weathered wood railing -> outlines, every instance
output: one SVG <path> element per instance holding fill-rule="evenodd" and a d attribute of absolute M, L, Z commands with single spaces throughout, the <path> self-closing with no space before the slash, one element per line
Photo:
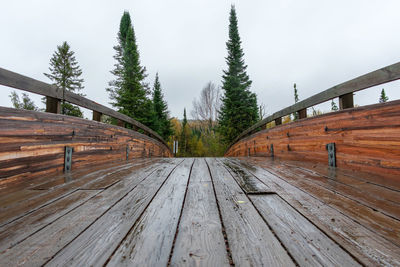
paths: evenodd
<path fill-rule="evenodd" d="M 275 113 L 249 128 L 239 135 L 227 149 L 225 156 L 273 156 L 284 159 L 303 160 L 328 163 L 328 155 L 326 145 L 330 143 L 335 143 L 336 161 L 333 165 L 348 167 L 353 169 L 364 170 L 379 174 L 388 173 L 395 176 L 400 174 L 400 101 L 392 101 L 387 103 L 353 108 L 353 93 L 368 88 L 400 79 L 400 63 L 396 63 L 335 86 Z M 313 106 L 332 99 L 339 97 L 340 110 L 313 117 L 307 118 L 307 109 Z M 300 119 L 287 124 L 282 124 L 282 117 L 289 115 L 297 111 Z M 266 129 L 266 125 L 274 121 L 276 127 Z"/>
<path fill-rule="evenodd" d="M 11 87 L 47 96 L 46 112 L 42 112 L 0 107 L 0 183 L 5 178 L 10 181 L 23 177 L 32 178 L 55 172 L 68 171 L 84 166 L 98 165 L 106 162 L 126 160 L 141 157 L 171 157 L 172 153 L 164 140 L 156 133 L 144 125 L 129 117 L 81 96 L 67 91 L 63 94 L 62 90 L 46 83 L 0 68 L 0 85 Z M 60 103 L 63 99 L 68 102 L 93 110 L 93 120 L 89 120 L 60 114 Z M 119 122 L 119 126 L 112 125 L 100 122 L 102 114 L 116 118 Z M 132 126 L 127 128 L 121 127 L 128 125 Z"/>
<path fill-rule="evenodd" d="M 61 113 L 61 101 L 63 100 L 79 106 L 93 111 L 93 120 L 101 121 L 101 115 L 107 115 L 118 120 L 118 126 L 125 126 L 130 125 L 135 130 L 141 129 L 143 133 L 163 143 L 167 146 L 166 142 L 164 141 L 162 137 L 148 127 L 124 114 L 118 112 L 79 95 L 66 90 L 63 93 L 63 90 L 53 85 L 33 79 L 17 73 L 1 68 L 0 69 L 0 85 L 14 88 L 45 96 L 46 96 L 46 112 L 55 113 Z"/>

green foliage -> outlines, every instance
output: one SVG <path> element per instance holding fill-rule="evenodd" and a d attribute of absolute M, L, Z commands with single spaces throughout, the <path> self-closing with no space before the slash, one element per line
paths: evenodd
<path fill-rule="evenodd" d="M 331 110 L 334 111 L 338 111 L 339 109 L 333 99 L 332 98 L 331 105 Z"/>
<path fill-rule="evenodd" d="M 228 70 L 224 71 L 223 77 L 223 84 L 222 88 L 224 92 L 221 108 L 219 115 L 219 131 L 221 134 L 225 143 L 230 143 L 238 135 L 257 121 L 259 117 L 257 101 L 256 95 L 249 90 L 252 82 L 246 72 L 247 65 L 245 65 L 243 57 L 244 55 L 243 51 L 241 47 L 241 42 L 238 30 L 238 23 L 235 8 L 232 4 L 230 13 L 229 38 L 228 42 L 226 44 L 228 52 L 228 56 L 226 58 L 226 62 L 228 66 Z"/>
<path fill-rule="evenodd" d="M 144 81 L 147 76 L 146 72 L 146 68 L 141 66 L 140 62 L 138 49 L 134 32 L 129 13 L 125 11 L 121 19 L 120 28 L 118 35 L 118 45 L 113 48 L 116 52 L 114 57 L 116 60 L 115 69 L 111 73 L 115 75 L 115 79 L 109 83 L 110 87 L 106 89 L 109 93 L 112 105 L 118 108 L 118 111 L 129 116 L 138 121 L 154 129 L 154 118 L 152 101 L 149 99 L 150 91 L 148 84 Z"/>
<path fill-rule="evenodd" d="M 389 99 L 386 95 L 385 91 L 386 90 L 382 89 L 381 94 L 379 99 L 379 103 L 384 103 L 388 101 Z"/>
<path fill-rule="evenodd" d="M 173 134 L 172 129 L 171 122 L 168 117 L 169 112 L 168 111 L 168 107 L 166 101 L 164 101 L 158 74 L 157 72 L 155 79 L 153 93 L 153 97 L 152 101 L 153 101 L 154 116 L 153 129 L 161 136 L 166 140 L 168 140 L 169 136 Z"/>
<path fill-rule="evenodd" d="M 298 92 L 296 87 L 296 83 L 294 83 L 294 99 L 296 104 L 299 100 Z M 294 112 L 293 114 L 294 120 L 295 120 L 299 119 L 299 114 L 298 112 Z"/>
<path fill-rule="evenodd" d="M 49 66 L 50 73 L 44 73 L 44 75 L 50 79 L 55 86 L 62 89 L 64 94 L 66 90 L 76 93 L 83 96 L 84 95 L 79 92 L 84 88 L 83 85 L 84 80 L 81 78 L 82 72 L 75 58 L 74 53 L 70 48 L 69 44 L 64 41 L 61 46 L 57 46 L 57 49 L 50 60 L 50 68 Z M 80 117 L 83 117 L 82 110 L 81 112 L 80 108 L 69 103 L 66 103 L 63 101 L 61 108 L 63 114 Z"/>
<path fill-rule="evenodd" d="M 190 128 L 187 123 L 186 110 L 186 108 L 184 108 L 184 112 L 181 130 L 180 139 L 179 137 L 180 153 L 178 153 L 182 156 L 186 156 L 186 155 L 190 154 L 190 150 L 188 146 L 188 142 L 190 139 L 191 133 Z"/>
<path fill-rule="evenodd" d="M 14 91 L 13 90 L 9 96 L 14 107 L 15 108 L 19 109 L 32 110 L 37 111 L 38 109 L 34 103 L 29 97 L 28 94 L 24 93 L 22 93 L 22 101 L 20 101 L 18 94 Z"/>

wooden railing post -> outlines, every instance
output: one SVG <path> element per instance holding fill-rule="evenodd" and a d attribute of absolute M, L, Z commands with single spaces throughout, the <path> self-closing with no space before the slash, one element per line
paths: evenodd
<path fill-rule="evenodd" d="M 354 106 L 353 93 L 349 93 L 344 95 L 339 96 L 339 106 L 340 110 L 346 109 L 349 108 L 353 108 Z"/>
<path fill-rule="evenodd" d="M 93 120 L 100 122 L 101 120 L 102 113 L 95 111 L 93 111 Z"/>
<path fill-rule="evenodd" d="M 307 108 L 303 109 L 299 111 L 298 110 L 299 118 L 300 119 L 307 118 Z"/>
<path fill-rule="evenodd" d="M 119 119 L 118 118 L 117 125 L 121 127 L 125 127 L 125 122 Z"/>
<path fill-rule="evenodd" d="M 282 123 L 282 117 L 278 117 L 280 118 L 276 118 L 275 121 L 275 125 L 281 125 Z"/>
<path fill-rule="evenodd" d="M 59 99 L 47 96 L 46 97 L 46 112 L 60 114 L 61 112 L 61 101 Z"/>

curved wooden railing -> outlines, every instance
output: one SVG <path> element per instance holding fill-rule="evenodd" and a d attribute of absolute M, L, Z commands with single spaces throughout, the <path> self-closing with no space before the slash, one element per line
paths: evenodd
<path fill-rule="evenodd" d="M 356 78 L 335 86 L 312 96 L 295 104 L 285 108 L 271 115 L 255 124 L 236 137 L 229 147 L 247 135 L 255 133 L 270 122 L 275 121 L 275 125 L 280 125 L 282 122 L 282 117 L 298 112 L 300 119 L 307 117 L 307 108 L 309 108 L 319 104 L 333 99 L 339 97 L 339 109 L 341 110 L 354 107 L 353 97 L 353 93 L 362 90 L 400 79 L 400 62 L 388 66 Z"/>
<path fill-rule="evenodd" d="M 124 114 L 118 112 L 84 97 L 66 90 L 63 93 L 63 90 L 53 85 L 40 81 L 34 79 L 2 68 L 0 68 L 0 85 L 14 88 L 45 96 L 46 96 L 46 112 L 55 113 L 60 113 L 60 104 L 62 100 L 66 101 L 79 106 L 93 111 L 93 120 L 100 121 L 102 115 L 107 115 L 118 120 L 119 126 L 125 126 L 130 125 L 135 130 L 140 129 L 147 135 L 158 140 L 168 147 L 167 143 L 163 139 L 162 137 L 148 127 Z"/>
<path fill-rule="evenodd" d="M 46 96 L 46 112 L 42 112 L 0 107 L 0 184 L 4 181 L 10 181 L 23 177 L 32 178 L 56 172 L 69 172 L 74 169 L 86 166 L 98 165 L 107 162 L 128 160 L 141 157 L 172 157 L 172 153 L 164 140 L 151 129 L 129 117 L 81 96 L 67 91 L 63 93 L 58 87 L 0 68 L 0 85 L 19 89 Z M 93 111 L 93 120 L 84 119 L 60 114 L 60 102 L 64 100 Z M 118 119 L 118 126 L 108 124 L 100 122 L 102 114 Z M 128 125 L 132 127 L 119 127 Z"/>
<path fill-rule="evenodd" d="M 396 63 L 335 86 L 279 111 L 250 127 L 238 136 L 225 152 L 225 156 L 272 156 L 283 159 L 300 160 L 328 163 L 327 145 L 335 142 L 336 166 L 347 167 L 352 169 L 363 170 L 378 174 L 386 173 L 397 177 L 400 173 L 400 101 L 396 101 L 354 108 L 353 103 L 353 93 L 365 89 L 400 79 L 400 63 Z M 307 109 L 313 106 L 332 99 L 339 97 L 339 111 L 307 118 Z M 290 123 L 282 124 L 282 117 L 293 113 L 297 111 L 300 119 Z M 275 121 L 275 127 L 266 129 L 266 125 Z"/>

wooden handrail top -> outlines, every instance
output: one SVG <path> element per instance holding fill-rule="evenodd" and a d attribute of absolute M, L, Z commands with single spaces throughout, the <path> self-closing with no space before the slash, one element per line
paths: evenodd
<path fill-rule="evenodd" d="M 63 90 L 55 86 L 29 77 L 1 68 L 0 69 L 0 85 L 14 88 L 61 100 L 63 99 Z M 144 131 L 146 135 L 154 138 L 161 142 L 168 147 L 168 146 L 162 137 L 150 128 L 126 115 L 125 115 L 103 105 L 84 97 L 66 90 L 64 94 L 64 100 L 71 103 L 79 106 L 114 118 L 120 120 Z"/>
<path fill-rule="evenodd" d="M 246 136 L 257 131 L 257 129 L 273 121 L 293 113 L 298 112 L 327 101 L 337 97 L 341 97 L 362 90 L 382 84 L 400 79 L 400 62 L 393 64 L 358 77 L 335 86 L 312 96 L 295 104 L 285 108 L 271 115 L 255 124 L 244 131 L 238 136 L 235 139 L 229 146 L 227 150 L 235 143 Z"/>

